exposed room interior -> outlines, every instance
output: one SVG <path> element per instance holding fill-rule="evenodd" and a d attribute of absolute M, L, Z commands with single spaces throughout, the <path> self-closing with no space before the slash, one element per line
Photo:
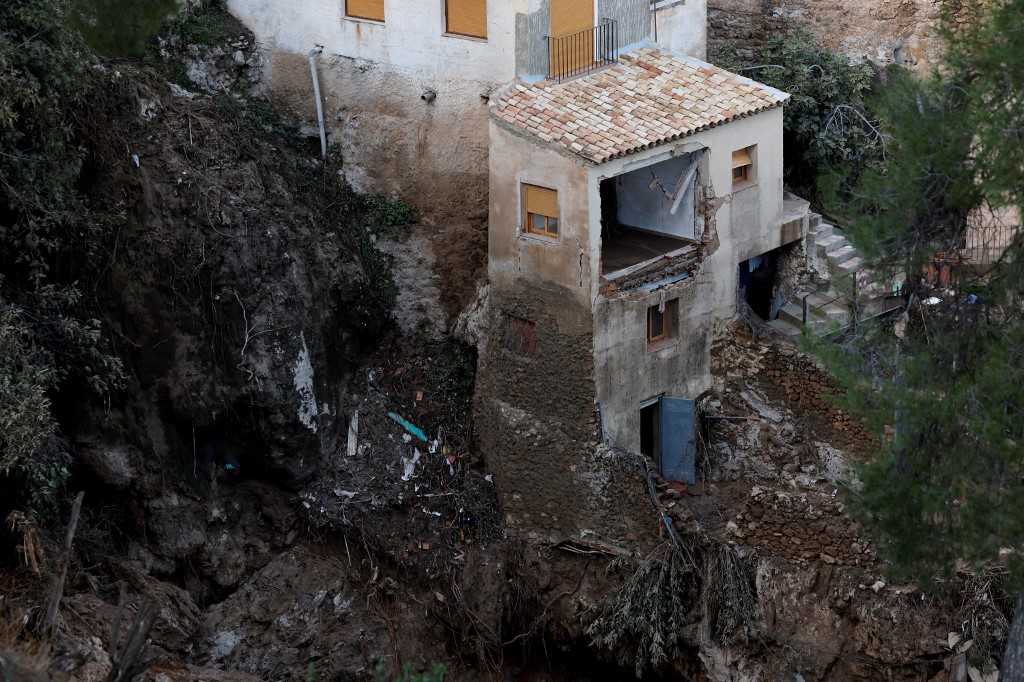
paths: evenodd
<path fill-rule="evenodd" d="M 600 186 L 602 236 L 602 274 L 612 273 L 650 260 L 695 243 L 702 231 L 702 222 L 697 212 L 700 177 L 699 167 L 704 151 L 680 155 L 659 163 L 603 180 Z"/>

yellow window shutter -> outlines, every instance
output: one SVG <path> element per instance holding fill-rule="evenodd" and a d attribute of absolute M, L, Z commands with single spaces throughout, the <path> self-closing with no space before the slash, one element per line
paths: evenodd
<path fill-rule="evenodd" d="M 558 208 L 557 191 L 532 185 L 525 185 L 525 202 L 526 212 L 544 216 L 556 219 L 560 217 Z"/>
<path fill-rule="evenodd" d="M 551 36 L 560 36 L 574 33 L 588 29 L 593 28 L 595 24 L 594 15 L 594 4 L 592 0 L 552 0 L 549 11 Z"/>
<path fill-rule="evenodd" d="M 457 34 L 482 38 L 487 38 L 487 0 L 446 0 L 447 32 Z"/>
<path fill-rule="evenodd" d="M 732 152 L 732 168 L 735 169 L 740 167 L 752 165 L 753 162 L 748 148 Z"/>
<path fill-rule="evenodd" d="M 385 21 L 384 4 L 384 0 L 346 0 L 346 15 L 354 17 L 381 21 Z"/>

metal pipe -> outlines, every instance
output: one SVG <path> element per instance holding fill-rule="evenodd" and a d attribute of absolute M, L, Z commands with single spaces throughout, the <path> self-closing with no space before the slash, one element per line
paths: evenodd
<path fill-rule="evenodd" d="M 325 161 L 327 157 L 327 142 L 325 122 L 319 79 L 317 68 L 317 58 L 323 51 L 323 47 L 318 45 L 308 53 L 310 68 L 314 91 L 319 129 L 322 157 Z"/>

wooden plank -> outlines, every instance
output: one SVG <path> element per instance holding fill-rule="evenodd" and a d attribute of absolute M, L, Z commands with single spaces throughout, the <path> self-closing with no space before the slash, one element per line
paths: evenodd
<path fill-rule="evenodd" d="M 487 0 L 446 0 L 446 19 L 447 23 L 446 30 L 450 33 L 481 38 L 487 38 Z"/>
<path fill-rule="evenodd" d="M 384 0 L 346 0 L 346 15 L 352 17 L 381 21 L 385 20 Z"/>

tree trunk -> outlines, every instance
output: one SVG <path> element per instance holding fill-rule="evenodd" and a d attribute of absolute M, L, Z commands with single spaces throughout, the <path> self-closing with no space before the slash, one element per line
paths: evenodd
<path fill-rule="evenodd" d="M 1000 673 L 1000 682 L 1024 682 L 1024 593 L 1019 593 L 1017 597 L 1013 621 L 1008 636 Z"/>

